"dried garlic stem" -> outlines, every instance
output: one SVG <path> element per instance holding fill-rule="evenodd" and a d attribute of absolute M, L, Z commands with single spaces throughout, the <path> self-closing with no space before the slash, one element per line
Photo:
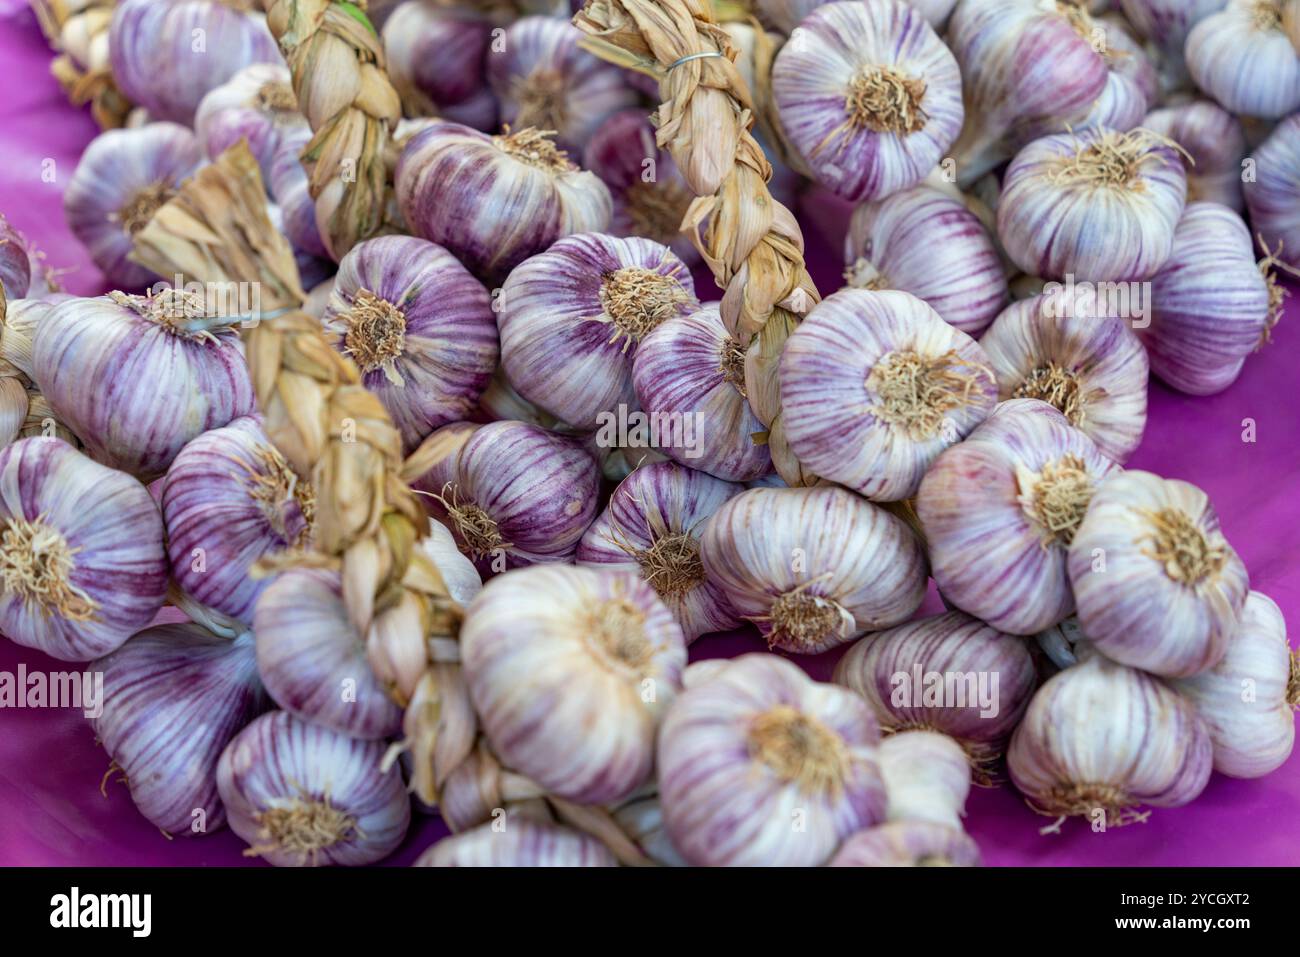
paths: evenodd
<path fill-rule="evenodd" d="M 362 288 L 354 297 L 351 309 L 342 317 L 347 325 L 344 341 L 345 351 L 357 363 L 363 374 L 382 369 L 389 380 L 398 386 L 404 383 L 393 363 L 404 353 L 406 325 L 405 315 L 402 309 Z"/>
<path fill-rule="evenodd" d="M 1055 183 L 1070 185 L 1087 185 L 1117 189 L 1145 190 L 1145 184 L 1139 177 L 1145 164 L 1157 147 L 1170 147 L 1187 156 L 1181 146 L 1164 136 L 1142 128 L 1126 132 L 1107 130 L 1087 145 L 1078 145 L 1074 155 L 1060 160 L 1051 177 Z"/>
<path fill-rule="evenodd" d="M 1013 391 L 1012 398 L 1030 398 L 1042 400 L 1056 408 L 1075 426 L 1082 424 L 1086 413 L 1082 389 L 1077 375 L 1052 361 L 1031 370 Z"/>
<path fill-rule="evenodd" d="M 622 337 L 624 353 L 665 321 L 678 313 L 680 306 L 691 297 L 675 276 L 678 269 L 667 275 L 640 267 L 625 267 L 603 275 L 599 298 L 605 314 L 600 319 L 609 321 L 615 328 L 609 342 L 615 343 Z"/>
<path fill-rule="evenodd" d="M 770 647 L 774 647 L 783 640 L 797 646 L 816 646 L 839 629 L 847 614 L 837 602 L 808 592 L 805 585 L 778 596 L 773 603 L 768 616 L 773 628 L 768 637 Z"/>

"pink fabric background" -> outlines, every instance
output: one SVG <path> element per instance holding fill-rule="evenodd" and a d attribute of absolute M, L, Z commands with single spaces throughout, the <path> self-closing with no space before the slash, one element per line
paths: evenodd
<path fill-rule="evenodd" d="M 1295 363 L 1300 350 L 1300 302 L 1293 300 L 1271 346 L 1249 361 L 1242 378 L 1228 391 L 1212 398 L 1186 398 L 1153 383 L 1146 438 L 1128 465 L 1200 484 L 1216 503 L 1226 533 L 1249 566 L 1253 587 L 1276 599 L 1292 628 L 1300 615 L 1300 553 L 1295 540 L 1300 522 L 1300 382 Z M 167 839 L 135 811 L 124 786 L 111 783 L 104 798 L 98 787 L 109 762 L 79 712 L 52 710 L 0 710 L 0 865 L 239 865 L 244 844 L 228 830 L 199 839 Z M 1083 822 L 1070 822 L 1059 835 L 1039 835 L 1045 820 L 1032 813 L 1011 788 L 975 791 L 968 805 L 967 827 L 991 865 L 1300 865 L 1300 757 L 1294 756 L 1283 768 L 1263 780 L 1235 781 L 1215 775 L 1205 793 L 1190 807 L 1155 811 L 1148 822 L 1095 835 Z M 0 211 L 48 253 L 50 263 L 69 270 L 63 282 L 75 294 L 101 292 L 101 278 L 65 225 L 60 195 L 96 128 L 87 113 L 70 108 L 46 69 L 51 55 L 22 0 L 0 0 L 0 52 L 5 90 L 0 109 Z M 821 289 L 837 288 L 844 211 L 821 200 L 805 203 L 801 215 L 808 230 L 810 262 Z M 711 636 L 692 647 L 692 659 L 733 655 L 763 648 L 756 635 Z M 69 671 L 67 664 L 0 640 L 0 671 L 14 672 L 22 661 L 29 670 Z M 446 830 L 436 818 L 417 818 L 405 845 L 388 863 L 406 864 Z M 838 654 L 800 661 L 817 678 L 828 679 Z M 1257 443 L 1242 443 L 1242 419 L 1257 422 Z M 54 182 L 42 181 L 43 163 L 55 163 Z M 941 609 L 932 592 L 925 613 Z M 701 292 L 712 285 L 701 276 Z"/>

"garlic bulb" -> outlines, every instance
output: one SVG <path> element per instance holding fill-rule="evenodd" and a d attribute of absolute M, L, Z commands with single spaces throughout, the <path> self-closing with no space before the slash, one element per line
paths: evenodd
<path fill-rule="evenodd" d="M 715 676 L 685 691 L 669 712 L 660 735 L 658 750 L 660 798 L 669 837 L 688 862 L 697 866 L 816 866 L 828 860 L 845 836 L 883 820 L 887 800 L 876 757 L 880 732 L 864 702 L 846 691 L 811 680 L 795 664 L 772 655 L 751 654 L 729 661 Z"/>
<path fill-rule="evenodd" d="M 836 292 L 814 307 L 788 340 L 779 367 L 786 436 L 795 455 L 808 471 L 880 501 L 900 500 L 914 495 L 927 468 L 943 449 L 961 440 L 990 412 L 996 402 L 997 387 L 985 353 L 972 338 L 947 323 L 930 306 L 906 292 L 853 290 Z"/>
<path fill-rule="evenodd" d="M 639 849 L 653 862 L 662 866 L 677 867 L 689 866 L 669 838 L 663 815 L 661 802 L 656 794 L 648 797 L 636 798 L 613 811 L 613 818 L 619 829 L 635 842 Z"/>
<path fill-rule="evenodd" d="M 1118 0 L 1118 6 L 1139 36 L 1150 41 L 1173 70 L 1172 80 L 1185 82 L 1184 50 L 1188 34 L 1199 21 L 1223 8 L 1227 0 Z"/>
<path fill-rule="evenodd" d="M 648 584 L 629 574 L 581 567 L 540 566 L 510 572 L 488 583 L 468 609 L 460 637 L 465 677 L 486 737 L 505 765 L 528 776 L 554 794 L 582 804 L 611 802 L 625 798 L 646 781 L 651 771 L 656 728 L 678 693 L 687 656 L 681 629 Z"/>
<path fill-rule="evenodd" d="M 777 55 L 772 68 L 771 89 L 784 131 L 810 168 L 817 181 L 845 199 L 855 201 L 879 199 L 920 182 L 940 160 L 961 130 L 963 116 L 961 77 L 953 55 L 915 9 L 899 0 L 879 0 L 870 4 L 844 2 L 823 4 L 809 14 Z"/>
<path fill-rule="evenodd" d="M 299 112 L 289 69 L 281 63 L 256 63 L 241 70 L 227 81 L 208 92 L 200 102 L 194 120 L 194 129 L 201 147 L 208 158 L 214 160 L 227 149 L 244 139 L 261 169 L 264 182 L 269 182 L 271 165 L 285 129 L 291 126 L 309 129 L 306 119 Z"/>
<path fill-rule="evenodd" d="M 1006 401 L 965 441 L 942 453 L 922 482 L 916 502 L 936 583 L 947 601 L 1001 631 L 1021 635 L 1034 634 L 1056 624 L 1075 610 L 1067 568 L 1067 552 L 1098 485 L 1117 468 L 1087 437 L 1050 406 L 1031 398 Z"/>
<path fill-rule="evenodd" d="M 168 579 L 162 521 L 148 492 L 138 481 L 94 462 L 57 438 L 24 438 L 0 449 L 0 616 L 0 632 L 19 644 L 38 649 L 60 660 L 86 661 L 109 653 L 150 622 L 163 603 Z"/>
<path fill-rule="evenodd" d="M 910 293 L 930 305 L 947 323 L 973 336 L 983 330 L 1007 303 L 1006 276 L 994 244 L 977 217 L 962 202 L 924 184 L 895 194 L 882 201 L 858 206 L 853 213 L 845 243 L 846 284 L 868 290 L 896 289 Z M 943 249 L 943 257 L 936 262 L 935 250 Z"/>
<path fill-rule="evenodd" d="M 1277 258 L 1294 268 L 1300 268 L 1300 116 L 1292 116 L 1280 122 L 1266 140 L 1252 154 L 1254 177 L 1245 179 L 1243 187 L 1252 225 L 1260 234 L 1269 249 L 1277 249 Z"/>
<path fill-rule="evenodd" d="M 1223 9 L 1204 18 L 1188 34 L 1185 49 L 1186 66 L 1197 86 L 1228 110 L 1236 114 L 1264 119 L 1278 119 L 1300 108 L 1300 56 L 1283 29 L 1283 0 L 1229 0 Z"/>
<path fill-rule="evenodd" d="M 119 0 L 114 5 L 108 41 L 114 82 L 130 102 L 146 109 L 153 120 L 166 120 L 192 125 L 202 97 L 252 63 L 282 64 L 279 49 L 260 12 L 252 12 L 247 3 L 218 0 Z"/>
<path fill-rule="evenodd" d="M 1050 279 L 1098 282 L 1147 279 L 1154 274 L 1170 253 L 1175 228 L 1184 208 L 1187 187 L 1181 159 L 1175 149 L 1153 134 L 1141 130 L 1126 133 L 1101 128 L 1039 138 L 1019 152 L 1007 170 L 997 212 L 998 234 L 1008 255 L 1024 272 Z"/>
<path fill-rule="evenodd" d="M 409 452 L 438 427 L 466 418 L 475 407 L 496 366 L 498 356 L 497 325 L 488 291 L 445 249 L 413 236 L 384 236 L 359 243 L 343 257 L 321 324 L 339 349 L 360 368 L 366 388 L 377 395 L 402 435 L 404 450 Z"/>
<path fill-rule="evenodd" d="M 1041 295 L 1010 305 L 979 340 L 996 375 L 1001 399 L 1040 399 L 1063 413 L 1070 423 L 1091 438 L 1103 454 L 1119 464 L 1126 460 L 1141 442 L 1147 417 L 1148 356 L 1129 324 L 1134 313 L 1150 315 L 1151 307 L 1134 289 L 1051 283 Z"/>
<path fill-rule="evenodd" d="M 932 730 L 950 736 L 964 748 L 980 781 L 987 782 L 993 766 L 1024 712 L 1037 682 L 1031 657 L 1023 639 L 1003 633 L 962 612 L 954 611 L 910 622 L 867 636 L 854 644 L 836 666 L 833 681 L 863 696 L 885 730 Z"/>
<path fill-rule="evenodd" d="M 11 302 L 26 297 L 32 280 L 31 259 L 26 238 L 0 214 L 0 290 L 5 298 Z"/>
<path fill-rule="evenodd" d="M 217 769 L 218 790 L 232 830 L 251 846 L 245 853 L 256 855 L 277 866 L 362 865 L 382 859 L 398 847 L 405 836 L 410 818 L 410 801 L 396 765 L 383 771 L 384 743 L 345 737 L 319 725 L 307 723 L 279 710 L 260 717 L 237 735 L 222 754 Z"/>
<path fill-rule="evenodd" d="M 1295 736 L 1294 711 L 1300 697 L 1300 684 L 1295 679 L 1295 668 L 1286 635 L 1286 624 L 1276 604 L 1265 595 L 1253 591 L 1248 594 L 1237 629 L 1224 656 L 1214 668 L 1199 675 L 1170 682 L 1179 693 L 1193 702 L 1207 726 L 1213 746 L 1213 766 L 1221 773 L 1240 778 L 1260 777 L 1280 767 L 1291 754 Z"/>
<path fill-rule="evenodd" d="M 535 822 L 521 816 L 514 816 L 503 821 L 483 824 L 468 831 L 439 840 L 418 858 L 414 866 L 427 867 L 614 867 L 618 864 L 607 848 L 593 837 L 567 828 Z"/>
<path fill-rule="evenodd" d="M 202 433 L 254 412 L 255 398 L 238 333 L 213 323 L 233 320 L 206 318 L 206 306 L 192 293 L 170 290 L 150 298 L 112 293 L 104 297 L 68 300 L 54 307 L 38 325 L 33 354 L 35 380 L 59 418 L 73 430 L 96 459 L 146 480 L 162 475 L 185 444 Z M 111 388 L 125 375 L 127 381 L 148 382 L 148 389 Z"/>
<path fill-rule="evenodd" d="M 1152 371 L 1171 387 L 1196 395 L 1216 394 L 1238 378 L 1247 357 L 1268 340 L 1269 331 L 1281 315 L 1282 292 L 1255 262 L 1250 234 L 1238 213 L 1214 203 L 1190 203 L 1176 231 L 1173 252 L 1152 282 L 1151 324 L 1139 333 L 1149 352 Z"/>
<path fill-rule="evenodd" d="M 487 58 L 487 82 L 500 101 L 502 122 L 511 127 L 532 127 L 556 132 L 556 142 L 564 148 L 581 148 L 610 113 L 637 104 L 637 95 L 624 81 L 622 71 L 578 46 L 583 34 L 568 21 L 550 16 L 525 16 L 509 25 L 501 39 L 501 51 Z"/>
<path fill-rule="evenodd" d="M 232 639 L 217 636 L 194 624 L 163 624 L 141 631 L 117 650 L 90 665 L 86 674 L 103 673 L 102 713 L 90 721 L 96 736 L 126 779 L 134 802 L 143 815 L 164 832 L 188 836 L 209 833 L 223 826 L 226 814 L 217 794 L 216 769 L 221 754 L 233 736 L 268 706 L 258 675 L 251 632 Z"/>
<path fill-rule="evenodd" d="M 850 640 L 865 631 L 888 627 L 906 620 L 917 610 L 924 596 L 927 579 L 925 557 L 915 536 L 903 521 L 842 488 L 827 486 L 803 489 L 753 488 L 723 503 L 705 525 L 701 539 L 701 556 L 707 577 L 718 584 L 741 617 L 753 620 L 772 648 L 813 655 Z"/>
<path fill-rule="evenodd" d="M 133 292 L 155 280 L 156 276 L 147 269 L 127 259 L 134 247 L 134 235 L 150 221 L 157 209 L 173 197 L 179 185 L 197 169 L 202 160 L 202 151 L 195 135 L 183 126 L 159 121 L 138 129 L 111 130 L 101 133 L 86 148 L 64 193 L 64 208 L 68 223 L 110 285 Z"/>
<path fill-rule="evenodd" d="M 707 633 L 731 630 L 741 622 L 719 585 L 708 578 L 701 559 L 699 538 L 704 522 L 725 502 L 743 491 L 743 487 L 667 461 L 639 467 L 620 483 L 610 498 L 608 506 L 584 533 L 576 554 L 577 562 L 639 574 L 671 609 L 688 643 Z"/>
<path fill-rule="evenodd" d="M 187 444 L 172 463 L 163 481 L 161 500 L 172 577 L 181 591 L 201 604 L 250 625 L 254 606 L 270 581 L 250 575 L 257 560 L 306 546 L 311 540 L 315 501 L 311 485 L 298 479 L 266 435 L 257 419 L 243 416 L 224 427 L 207 432 Z"/>
<path fill-rule="evenodd" d="M 1130 470 L 1109 478 L 1097 491 L 1070 547 L 1069 570 L 1082 630 L 1100 652 L 1115 661 L 1162 676 L 1185 677 L 1210 669 L 1222 658 L 1236 628 L 1249 586 L 1247 568 L 1220 531 L 1218 516 L 1205 493 L 1187 482 L 1163 479 L 1148 472 Z"/>
<path fill-rule="evenodd" d="M 641 238 L 620 239 L 595 232 L 568 236 L 514 268 L 502 289 L 498 316 L 502 363 L 511 384 L 522 396 L 571 426 L 586 430 L 598 428 L 607 417 L 635 404 L 631 368 L 643 340 L 664 322 L 699 310 L 691 277 L 683 262 L 664 245 Z"/>
<path fill-rule="evenodd" d="M 760 20 L 774 29 L 789 35 L 808 14 L 828 1 L 826 0 L 757 0 L 755 12 Z M 909 5 L 916 9 L 926 21 L 937 31 L 941 29 L 956 4 L 956 0 L 909 0 Z M 734 26 L 728 22 L 727 27 Z"/>
<path fill-rule="evenodd" d="M 382 33 L 389 76 L 402 98 L 407 115 L 422 116 L 434 115 L 488 132 L 496 128 L 498 109 L 495 96 L 484 88 L 486 61 L 492 39 L 493 25 L 490 19 L 476 10 L 444 7 L 415 0 L 397 6 L 384 24 Z"/>
<path fill-rule="evenodd" d="M 857 833 L 846 840 L 829 864 L 833 867 L 900 867 L 946 866 L 977 867 L 982 863 L 978 848 L 973 840 L 960 829 L 948 825 L 916 820 L 902 820 L 889 822 Z"/>
<path fill-rule="evenodd" d="M 738 341 L 726 330 L 717 303 L 711 303 L 688 316 L 666 320 L 639 343 L 632 376 L 635 392 L 646 417 L 636 437 L 648 432 L 648 442 L 679 463 L 725 480 L 741 482 L 756 479 L 772 471 L 772 459 L 766 444 L 756 444 L 754 437 L 765 429 L 751 409 L 745 394 L 745 355 Z"/>
<path fill-rule="evenodd" d="M 1203 791 L 1211 771 L 1211 744 L 1205 726 L 1192 703 L 1153 676 L 1095 654 L 1049 679 L 1032 699 L 1008 749 L 1008 766 L 1012 780 L 1034 809 L 1051 817 L 1088 816 L 1095 828 L 1119 826 L 1146 817 L 1135 810 L 1140 806 L 1173 807 L 1189 803 Z"/>
<path fill-rule="evenodd" d="M 1242 161 L 1248 147 L 1241 124 L 1234 116 L 1210 101 L 1198 100 L 1156 110 L 1148 114 L 1140 124 L 1145 128 L 1179 143 L 1187 153 L 1184 162 L 1188 185 L 1188 202 L 1197 201 L 1217 202 L 1240 212 L 1244 209 Z"/>
<path fill-rule="evenodd" d="M 396 171 L 396 191 L 402 214 L 412 231 L 452 251 L 477 277 L 495 283 L 526 258 L 540 252 L 565 235 L 606 229 L 612 212 L 609 191 L 593 174 L 578 170 L 543 132 L 529 128 L 492 137 L 453 123 L 435 122 L 412 137 L 401 154 Z"/>
<path fill-rule="evenodd" d="M 966 753 L 956 741 L 947 735 L 925 730 L 911 730 L 888 735 L 879 746 L 877 758 L 888 798 L 887 821 L 907 820 L 926 821 L 961 829 L 961 819 L 971 783 L 971 767 Z"/>
<path fill-rule="evenodd" d="M 37 299 L 14 299 L 5 303 L 0 320 L 0 361 L 9 363 L 30 380 L 35 376 L 33 353 L 36 328 L 53 307 L 50 303 Z"/>
<path fill-rule="evenodd" d="M 1098 99 L 1083 117 L 1068 127 L 1075 130 L 1093 127 L 1104 127 L 1121 131 L 1127 131 L 1139 126 L 1144 116 L 1159 97 L 1159 81 L 1156 69 L 1141 45 L 1119 24 L 1100 20 L 1091 20 L 1091 31 L 1100 31 L 1100 39 L 1105 45 L 1101 52 L 1108 70 L 1106 83 Z M 1063 132 L 1062 127 L 1058 126 L 1045 132 Z"/>
<path fill-rule="evenodd" d="M 309 128 L 291 125 L 282 130 L 267 173 L 266 185 L 280 212 L 280 228 L 296 250 L 323 259 L 329 258 L 329 253 L 321 237 L 315 216 L 315 205 L 307 173 L 299 157 L 313 137 Z"/>

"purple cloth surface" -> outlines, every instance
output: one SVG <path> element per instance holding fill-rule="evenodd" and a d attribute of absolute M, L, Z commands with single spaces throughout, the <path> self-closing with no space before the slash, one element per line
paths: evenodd
<path fill-rule="evenodd" d="M 1249 360 L 1240 381 L 1220 395 L 1201 399 L 1176 394 L 1153 382 L 1149 421 L 1142 446 L 1127 464 L 1196 483 L 1207 491 L 1220 513 L 1223 529 L 1250 569 L 1252 587 L 1273 597 L 1292 626 L 1300 613 L 1300 550 L 1295 546 L 1300 517 L 1300 389 L 1293 361 L 1300 352 L 1300 302 L 1293 300 L 1269 347 Z M 0 710 L 0 865 L 236 865 L 257 863 L 243 856 L 244 845 L 229 829 L 201 838 L 166 838 L 136 812 L 123 785 L 110 782 L 103 797 L 99 785 L 109 762 L 81 714 L 75 710 Z M 991 865 L 1300 865 L 1300 758 L 1294 755 L 1283 768 L 1262 780 L 1238 781 L 1215 775 L 1201 798 L 1186 808 L 1155 810 L 1147 822 L 1095 834 L 1081 821 L 1068 822 L 1061 834 L 1039 834 L 1046 820 L 1031 812 L 1011 787 L 974 791 L 968 805 L 966 826 Z M 50 264 L 67 269 L 63 283 L 74 294 L 101 292 L 103 280 L 65 224 L 60 197 L 80 154 L 97 130 L 86 112 L 70 108 L 48 72 L 50 53 L 22 0 L 0 0 L 0 58 L 7 82 L 0 112 L 0 210 L 48 254 Z M 809 260 L 820 289 L 839 286 L 839 241 L 844 229 L 844 209 L 820 198 L 804 202 L 801 216 L 809 235 Z M 0 640 L 0 671 L 75 671 L 75 667 Z M 692 647 L 692 660 L 764 649 L 756 633 L 706 637 Z M 404 845 L 387 863 L 408 864 L 446 830 L 438 819 L 418 816 Z M 815 678 L 828 679 L 839 652 L 800 661 Z M 1257 422 L 1257 442 L 1241 441 L 1245 417 Z M 941 608 L 932 591 L 922 612 L 931 613 Z M 53 160 L 53 182 L 41 178 Z"/>

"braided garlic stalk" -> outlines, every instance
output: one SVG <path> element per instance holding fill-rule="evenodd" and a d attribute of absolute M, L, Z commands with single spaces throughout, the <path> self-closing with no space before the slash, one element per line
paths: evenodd
<path fill-rule="evenodd" d="M 108 41 L 115 0 L 31 0 L 31 5 L 49 44 L 60 54 L 51 62 L 51 71 L 73 104 L 79 106 L 89 103 L 96 122 L 104 129 L 122 127 L 132 107 L 115 85 L 111 70 Z"/>

